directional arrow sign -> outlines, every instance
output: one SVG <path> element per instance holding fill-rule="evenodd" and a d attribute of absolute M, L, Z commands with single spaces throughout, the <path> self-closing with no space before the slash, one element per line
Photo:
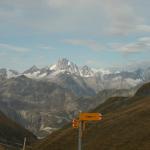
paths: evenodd
<path fill-rule="evenodd" d="M 84 121 L 95 121 L 102 120 L 102 114 L 98 113 L 80 113 L 79 118 L 79 120 Z"/>
<path fill-rule="evenodd" d="M 79 126 L 79 120 L 75 119 L 73 119 L 72 122 L 72 127 L 74 128 L 78 128 Z"/>

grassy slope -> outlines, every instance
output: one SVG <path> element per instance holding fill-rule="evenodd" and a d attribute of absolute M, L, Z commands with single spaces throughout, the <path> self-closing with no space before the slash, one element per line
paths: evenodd
<path fill-rule="evenodd" d="M 22 143 L 25 136 L 26 137 L 28 138 L 28 145 L 31 142 L 35 141 L 36 137 L 30 132 L 19 125 L 13 121 L 7 118 L 4 114 L 0 112 L 0 141 L 5 141 L 9 143 L 9 142 L 14 143 Z"/>
<path fill-rule="evenodd" d="M 103 112 L 105 118 L 100 122 L 94 123 L 90 123 L 86 126 L 86 130 L 83 137 L 83 149 L 86 150 L 150 150 L 150 91 L 150 84 L 147 84 L 140 88 L 134 97 L 129 99 L 125 98 L 117 97 L 111 98 L 103 104 L 96 108 L 94 111 L 99 112 Z M 35 144 L 33 150 L 77 150 L 77 130 L 72 128 L 68 125 L 62 129 L 50 135 L 48 138 L 41 141 L 37 144 Z"/>

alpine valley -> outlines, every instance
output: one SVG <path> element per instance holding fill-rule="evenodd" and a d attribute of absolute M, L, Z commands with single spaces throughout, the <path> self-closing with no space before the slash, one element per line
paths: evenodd
<path fill-rule="evenodd" d="M 44 137 L 53 131 L 58 129 L 70 122 L 73 117 L 76 116 L 79 111 L 86 111 L 90 110 L 94 108 L 103 102 L 110 97 L 114 96 L 118 96 L 129 97 L 133 96 L 138 88 L 144 84 L 150 81 L 150 68 L 145 68 L 147 69 L 140 68 L 134 71 L 115 71 L 99 69 L 93 69 L 87 66 L 80 67 L 68 60 L 63 58 L 59 60 L 56 64 L 45 67 L 40 69 L 34 66 L 27 70 L 21 73 L 17 71 L 9 69 L 0 69 L 0 109 L 5 115 L 23 126 L 31 131 L 35 134 L 40 138 Z"/>

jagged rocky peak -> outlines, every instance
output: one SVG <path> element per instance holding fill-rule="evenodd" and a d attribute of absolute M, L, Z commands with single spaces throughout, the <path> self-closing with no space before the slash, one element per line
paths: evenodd
<path fill-rule="evenodd" d="M 0 68 L 0 77 L 1 79 L 5 79 L 13 77 L 15 77 L 20 74 L 16 71 L 11 69 L 2 68 L 1 70 Z"/>
<path fill-rule="evenodd" d="M 33 73 L 39 71 L 39 67 L 38 69 L 34 64 L 31 68 L 25 71 L 24 70 L 24 74 Z"/>
<path fill-rule="evenodd" d="M 144 75 L 144 70 L 140 68 L 136 70 L 135 69 L 135 73 L 137 77 L 138 78 L 139 78 L 143 79 Z"/>
<path fill-rule="evenodd" d="M 6 79 L 7 77 L 7 70 L 3 68 L 1 69 L 0 70 L 0 81 Z"/>
<path fill-rule="evenodd" d="M 61 58 L 63 59 L 59 59 L 56 65 L 55 66 L 54 68 L 53 66 L 54 70 L 62 70 L 67 71 L 73 73 L 79 73 L 79 69 L 77 65 L 65 58 Z"/>
<path fill-rule="evenodd" d="M 94 73 L 92 69 L 86 65 L 81 68 L 81 73 L 80 71 L 81 75 L 82 76 L 87 77 L 94 76 Z"/>
<path fill-rule="evenodd" d="M 9 69 L 8 71 L 15 75 L 19 75 L 19 72 L 15 70 Z"/>
<path fill-rule="evenodd" d="M 74 67 L 74 64 L 67 59 L 65 58 L 61 58 L 63 59 L 59 59 L 56 65 L 57 68 L 61 70 L 63 70 L 67 69 L 71 66 L 73 65 Z"/>
<path fill-rule="evenodd" d="M 1 68 L 0 71 L 0 75 L 6 75 L 7 74 L 7 70 L 5 68 Z"/>
<path fill-rule="evenodd" d="M 17 77 L 19 74 L 20 73 L 15 70 L 9 69 L 7 71 L 7 78 Z"/>
<path fill-rule="evenodd" d="M 150 67 L 148 67 L 148 68 L 144 70 L 144 78 L 146 81 L 150 81 Z"/>

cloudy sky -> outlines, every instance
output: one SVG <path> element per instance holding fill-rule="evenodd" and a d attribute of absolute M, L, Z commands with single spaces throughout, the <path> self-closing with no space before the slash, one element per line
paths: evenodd
<path fill-rule="evenodd" d="M 40 67 L 48 65 L 57 61 L 57 59 L 65 57 L 80 65 L 88 65 L 95 68 L 105 68 L 115 66 L 119 66 L 123 67 L 128 66 L 142 65 L 149 64 L 150 56 L 150 15 L 149 11 L 150 5 L 150 0 L 0 0 L 0 68 L 4 67 L 23 70 L 35 64 Z"/>

